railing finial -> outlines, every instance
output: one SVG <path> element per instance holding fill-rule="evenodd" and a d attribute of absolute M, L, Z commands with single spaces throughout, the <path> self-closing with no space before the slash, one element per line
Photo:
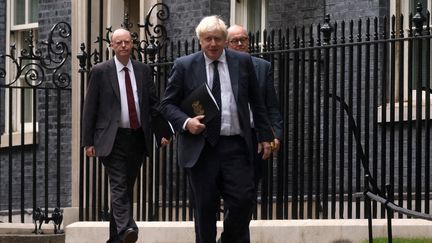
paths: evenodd
<path fill-rule="evenodd" d="M 414 23 L 416 34 L 415 32 L 415 36 L 422 36 L 423 26 L 426 19 L 424 15 L 422 14 L 422 10 L 423 8 L 421 3 L 419 2 L 417 5 L 416 10 L 416 14 L 413 16 L 412 21 Z"/>
<path fill-rule="evenodd" d="M 129 20 L 129 15 L 127 11 L 124 15 L 124 19 L 122 24 L 120 25 L 124 28 L 128 30 L 130 30 L 130 29 L 133 25 Z"/>
<path fill-rule="evenodd" d="M 332 33 L 334 29 L 330 23 L 330 14 L 326 14 L 325 18 L 324 19 L 324 23 L 320 29 L 320 31 L 324 34 L 323 43 L 324 45 L 329 44 L 330 38 Z"/>
<path fill-rule="evenodd" d="M 77 57 L 79 60 L 79 65 L 80 67 L 79 72 L 85 72 L 86 68 L 87 61 L 88 55 L 86 51 L 85 50 L 85 44 L 83 43 L 81 43 L 80 48 L 80 50 L 78 54 L 77 53 Z"/>

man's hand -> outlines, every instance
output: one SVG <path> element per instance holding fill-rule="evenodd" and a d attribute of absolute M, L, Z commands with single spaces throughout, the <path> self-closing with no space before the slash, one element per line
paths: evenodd
<path fill-rule="evenodd" d="M 272 141 L 274 142 L 271 142 L 271 148 L 273 152 L 277 152 L 280 148 L 280 140 L 276 138 Z"/>
<path fill-rule="evenodd" d="M 163 147 L 167 145 L 171 142 L 171 139 L 168 139 L 164 137 L 162 137 L 161 142 L 161 146 Z"/>
<path fill-rule="evenodd" d="M 85 147 L 85 151 L 87 156 L 90 157 L 94 157 L 95 155 L 95 150 L 94 146 L 87 146 L 89 147 Z"/>
<path fill-rule="evenodd" d="M 280 144 L 281 144 L 279 139 L 276 138 L 271 142 L 270 143 L 271 154 L 273 152 L 277 152 L 280 148 Z M 258 146 L 258 153 L 259 153 L 263 150 L 263 146 L 262 143 L 259 143 Z"/>
<path fill-rule="evenodd" d="M 204 117 L 204 115 L 199 115 L 189 119 L 189 120 L 186 125 L 186 130 L 187 130 L 192 134 L 197 135 L 203 132 L 206 127 L 205 125 L 201 123 L 201 121 Z"/>
<path fill-rule="evenodd" d="M 261 153 L 262 151 L 262 158 L 263 160 L 267 160 L 270 156 L 272 152 L 272 151 L 271 147 L 270 142 L 262 142 L 258 144 L 258 153 Z"/>

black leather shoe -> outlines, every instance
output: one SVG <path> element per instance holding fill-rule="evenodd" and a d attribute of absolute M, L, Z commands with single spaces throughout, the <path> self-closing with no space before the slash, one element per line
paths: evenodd
<path fill-rule="evenodd" d="M 125 231 L 123 239 L 123 243 L 135 243 L 137 241 L 138 237 L 138 233 L 135 229 L 131 228 L 130 228 Z"/>
<path fill-rule="evenodd" d="M 111 238 L 105 243 L 122 243 L 120 239 L 118 238 L 120 237 L 115 237 L 117 238 Z"/>

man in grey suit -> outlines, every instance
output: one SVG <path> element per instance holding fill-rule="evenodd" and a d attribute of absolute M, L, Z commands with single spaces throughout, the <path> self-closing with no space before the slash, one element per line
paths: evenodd
<path fill-rule="evenodd" d="M 218 16 L 209 16 L 202 19 L 195 30 L 203 51 L 179 58 L 175 61 L 161 105 L 162 112 L 178 132 L 177 140 L 178 160 L 180 166 L 186 168 L 194 200 L 197 242 L 208 243 L 214 243 L 216 239 L 216 216 L 221 196 L 224 201 L 225 214 L 230 213 L 224 222 L 224 229 L 220 240 L 224 243 L 234 243 L 241 242 L 244 234 L 248 229 L 251 214 L 256 198 L 256 192 L 254 184 L 254 171 L 253 160 L 258 148 L 253 146 L 250 120 L 249 103 L 253 112 L 255 125 L 263 159 L 267 159 L 271 154 L 270 143 L 273 138 L 264 104 L 259 94 L 258 85 L 252 61 L 250 55 L 225 49 L 227 31 L 225 23 Z M 181 102 L 195 89 L 204 83 L 207 83 L 211 89 L 216 101 L 220 108 L 220 113 L 206 124 L 201 123 L 203 115 L 190 117 L 180 109 Z"/>
<path fill-rule="evenodd" d="M 136 242 L 138 238 L 138 228 L 133 218 L 132 210 L 133 189 L 137 174 L 145 156 L 152 152 L 152 133 L 151 124 L 152 120 L 161 115 L 158 109 L 159 104 L 149 66 L 137 61 L 130 59 L 133 44 L 130 32 L 124 29 L 117 29 L 113 33 L 110 45 L 115 54 L 114 58 L 94 66 L 91 70 L 84 104 L 82 127 L 82 140 L 87 156 L 98 156 L 104 165 L 109 178 L 110 188 L 110 239 L 106 242 L 121 242 L 125 243 Z M 162 138 L 161 145 L 169 144 L 169 138 Z"/>
<path fill-rule="evenodd" d="M 271 145 L 273 152 L 277 152 L 280 147 L 280 143 L 283 137 L 283 122 L 282 117 L 279 111 L 279 106 L 275 90 L 273 78 L 273 73 L 271 63 L 263 59 L 252 56 L 252 60 L 254 64 L 256 74 L 259 86 L 260 94 L 264 101 L 271 124 L 274 135 L 273 141 Z M 249 51 L 249 37 L 245 28 L 240 25 L 231 25 L 227 31 L 227 44 L 228 48 L 238 51 L 248 53 Z M 263 167 L 267 164 L 257 155 L 255 159 L 255 179 L 256 187 L 257 189 L 259 180 L 262 176 Z M 244 242 L 249 242 L 250 235 L 248 231 L 244 238 Z M 256 141 L 256 136 L 253 136 L 254 140 Z M 251 122 L 253 126 L 253 120 Z"/>

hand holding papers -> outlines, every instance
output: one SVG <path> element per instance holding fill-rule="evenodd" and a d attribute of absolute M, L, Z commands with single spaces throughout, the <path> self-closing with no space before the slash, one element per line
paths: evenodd
<path fill-rule="evenodd" d="M 217 115 L 218 115 L 219 109 L 215 99 L 212 94 L 211 91 L 206 83 L 203 84 L 191 92 L 183 101 L 180 106 L 183 112 L 187 113 L 190 117 L 194 117 L 200 115 L 206 116 L 200 122 L 205 124 L 212 119 Z"/>
<path fill-rule="evenodd" d="M 161 116 L 157 116 L 152 118 L 152 126 L 156 144 L 158 148 L 162 147 L 162 138 L 168 139 L 169 141 L 174 133 L 174 131 L 170 123 L 167 121 Z"/>

